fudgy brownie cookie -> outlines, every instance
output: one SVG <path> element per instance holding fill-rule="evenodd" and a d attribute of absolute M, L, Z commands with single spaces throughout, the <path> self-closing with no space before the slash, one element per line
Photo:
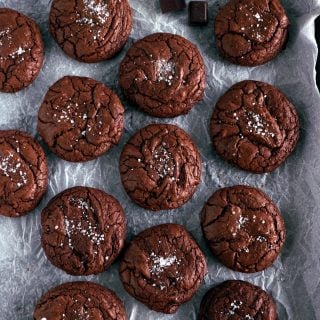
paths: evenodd
<path fill-rule="evenodd" d="M 33 20 L 19 12 L 8 8 L 0 8 L 0 91 L 5 92 L 16 92 L 26 87 L 32 83 L 38 75 L 42 66 L 44 57 L 44 48 L 39 27 Z"/>
<path fill-rule="evenodd" d="M 48 169 L 45 154 L 40 145 L 30 136 L 27 133 L 19 131 L 9 130 L 7 131 L 0 131 L 0 214 L 9 217 L 18 217 L 26 214 L 35 208 L 47 189 L 48 177 Z"/>
<path fill-rule="evenodd" d="M 232 86 L 219 100 L 213 113 L 211 121 L 211 133 L 214 147 L 217 153 L 224 159 L 232 163 L 245 170 L 257 173 L 271 172 L 281 165 L 294 149 L 299 137 L 300 128 L 298 115 L 294 107 L 282 92 L 273 86 L 266 83 L 254 81 L 243 81 Z"/>
<path fill-rule="evenodd" d="M 198 320 L 259 320 L 277 320 L 276 306 L 271 296 L 270 296 L 262 289 L 247 282 L 241 281 L 233 280 L 224 282 L 218 286 L 213 288 L 207 292 L 202 301 L 198 318 Z"/>
<path fill-rule="evenodd" d="M 112 146 L 118 143 L 122 135 L 124 118 L 124 109 L 120 100 L 114 92 L 101 83 L 89 78 L 70 76 L 66 76 L 59 80 L 51 86 L 45 97 L 38 114 L 38 130 L 44 141 L 53 152 L 64 160 L 75 162 L 87 161 L 96 158 L 104 153 Z"/>
<path fill-rule="evenodd" d="M 124 187 L 131 199 L 144 208 L 155 211 L 178 208 L 188 201 L 195 191 L 201 179 L 201 160 L 200 155 L 196 146 L 186 132 L 174 125 L 160 124 L 152 124 L 137 132 L 126 144 L 120 156 L 120 169 L 121 179 Z"/>
<path fill-rule="evenodd" d="M 45 294 L 41 298 L 38 302 L 34 311 L 33 318 L 35 320 L 111 320 L 127 320 L 124 304 L 113 291 L 95 283 L 91 282 L 69 282 L 61 285 L 50 290 Z"/>
<path fill-rule="evenodd" d="M 201 55 L 196 46 L 181 36 L 165 33 L 157 33 L 148 36 L 134 43 L 121 63 L 119 73 L 119 84 L 127 98 L 143 110 L 153 116 L 162 117 L 172 117 L 187 113 L 194 105 L 202 99 L 205 87 L 205 67 Z"/>
<path fill-rule="evenodd" d="M 189 233 L 185 230 L 183 226 L 175 224 L 163 224 L 145 230 L 134 238 L 125 253 L 119 269 L 121 279 L 125 288 L 132 296 L 152 309 L 159 312 L 170 313 L 175 313 L 180 305 L 190 300 L 200 286 L 207 271 L 207 266 L 205 257 L 198 245 Z"/>
<path fill-rule="evenodd" d="M 71 57 L 84 62 L 96 62 L 112 58 L 117 53 L 120 51 L 127 41 L 132 28 L 132 15 L 130 6 L 127 0 L 67 0 L 53 0 L 50 13 L 49 24 L 49 28 L 55 40 L 65 53 Z"/>
<path fill-rule="evenodd" d="M 75 187 L 66 190 L 54 197 L 43 211 L 41 216 L 42 234 L 41 238 L 44 251 L 51 263 L 57 267 L 72 275 L 87 275 L 100 273 L 106 270 L 114 261 L 120 252 L 124 244 L 126 229 L 126 219 L 122 208 L 118 201 L 113 197 L 100 190 L 86 187 Z"/>
<path fill-rule="evenodd" d="M 216 18 L 214 27 L 217 45 L 220 52 L 221 56 L 236 64 L 247 66 L 254 66 L 263 64 L 273 59 L 283 48 L 287 39 L 289 21 L 284 9 L 279 0 L 270 0 L 266 1 L 256 0 L 231 0 L 224 6 L 220 10 Z"/>
<path fill-rule="evenodd" d="M 213 194 L 203 208 L 201 223 L 203 232 L 213 254 L 226 266 L 234 270 L 248 273 L 261 271 L 272 265 L 272 264 L 277 257 L 285 241 L 285 225 L 278 209 L 268 196 L 258 189 L 241 185 L 232 187 L 220 189 Z"/>

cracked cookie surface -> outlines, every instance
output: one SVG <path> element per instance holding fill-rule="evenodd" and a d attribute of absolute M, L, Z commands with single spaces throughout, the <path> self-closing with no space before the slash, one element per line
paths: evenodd
<path fill-rule="evenodd" d="M 217 45 L 221 55 L 232 63 L 247 66 L 255 66 L 263 64 L 273 59 L 283 48 L 286 42 L 289 24 L 289 21 L 284 9 L 279 0 L 231 0 L 224 6 L 220 10 L 216 18 L 214 29 Z"/>
<path fill-rule="evenodd" d="M 208 243 L 213 254 L 227 267 L 240 272 L 252 273 L 261 271 L 271 266 L 274 261 L 277 257 L 285 241 L 285 226 L 279 210 L 269 197 L 260 190 L 246 186 L 236 186 L 232 187 L 220 189 L 213 194 L 204 207 L 202 211 L 201 223 L 204 236 Z"/>
<path fill-rule="evenodd" d="M 200 155 L 196 146 L 186 132 L 174 125 L 160 124 L 152 124 L 137 132 L 126 144 L 120 156 L 120 173 L 122 182 L 125 189 L 132 200 L 142 207 L 154 211 L 172 209 L 180 207 L 191 198 L 200 182 L 201 178 L 201 160 Z"/>
<path fill-rule="evenodd" d="M 226 281 L 208 291 L 204 297 L 201 304 L 199 313 L 198 320 L 248 320 L 277 320 L 276 306 L 271 296 L 267 294 L 264 290 L 259 287 L 244 281 L 234 280 Z"/>
<path fill-rule="evenodd" d="M 50 87 L 39 110 L 38 117 L 38 130 L 41 136 L 52 152 L 67 161 L 78 162 L 91 160 L 96 158 L 104 153 L 114 145 L 118 143 L 123 133 L 124 111 L 123 105 L 117 95 L 110 89 L 105 86 L 101 83 L 92 79 L 83 77 L 67 76 L 59 80 Z"/>
<path fill-rule="evenodd" d="M 126 320 L 127 318 L 125 308 L 123 303 L 113 291 L 93 282 L 68 282 L 54 288 L 45 293 L 38 302 L 35 308 L 33 316 L 33 320 L 118 320 Z"/>
<path fill-rule="evenodd" d="M 53 0 L 51 8 L 49 22 L 49 28 L 51 33 L 58 44 L 66 54 L 75 59 L 88 63 L 97 62 L 111 58 L 120 51 L 127 41 L 132 28 L 132 15 L 130 6 L 127 0 L 67 0 Z"/>
<path fill-rule="evenodd" d="M 293 151 L 297 143 L 300 131 L 299 118 L 294 106 L 290 102 L 282 92 L 275 87 L 266 83 L 248 80 L 238 83 L 233 86 L 221 97 L 217 103 L 211 119 L 211 134 L 214 148 L 219 155 L 224 159 L 244 170 L 256 173 L 260 173 L 271 172 L 281 165 Z"/>
<path fill-rule="evenodd" d="M 18 217 L 26 214 L 35 208 L 46 191 L 48 180 L 48 170 L 46 156 L 40 145 L 28 134 L 24 132 L 11 130 L 0 131 L 0 214 L 9 217 Z"/>
<path fill-rule="evenodd" d="M 33 20 L 19 12 L 6 8 L 0 8 L 0 91 L 10 93 L 18 91 L 30 85 L 35 80 L 39 73 L 43 63 L 44 55 L 44 48 L 39 27 Z"/>
<path fill-rule="evenodd" d="M 198 245 L 192 237 L 183 226 L 175 224 L 163 224 L 144 230 L 134 238 L 126 251 L 120 264 L 119 273 L 124 286 L 128 293 L 155 311 L 166 313 L 175 313 L 180 305 L 190 300 L 199 288 L 207 272 L 207 266 L 205 257 Z"/>
<path fill-rule="evenodd" d="M 56 196 L 51 200 L 43 211 L 41 218 L 42 232 L 41 239 L 43 248 L 46 255 L 52 264 L 70 274 L 75 275 L 84 275 L 97 274 L 106 270 L 113 262 L 117 257 L 123 247 L 126 233 L 126 220 L 122 207 L 116 199 L 102 191 L 97 189 L 85 187 L 75 187 L 66 190 Z"/>
<path fill-rule="evenodd" d="M 205 87 L 205 67 L 201 55 L 196 46 L 181 36 L 165 33 L 155 33 L 144 38 L 134 43 L 121 63 L 119 73 L 119 85 L 127 98 L 145 112 L 153 116 L 160 117 L 172 117 L 187 113 L 198 102 L 202 99 Z"/>

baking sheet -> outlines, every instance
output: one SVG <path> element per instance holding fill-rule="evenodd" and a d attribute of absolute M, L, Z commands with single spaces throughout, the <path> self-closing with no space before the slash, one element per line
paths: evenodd
<path fill-rule="evenodd" d="M 70 164 L 56 157 L 46 149 L 50 170 L 49 190 L 38 208 L 27 216 L 18 219 L 0 218 L 0 320 L 31 320 L 34 306 L 39 297 L 50 288 L 63 282 L 83 279 L 95 281 L 115 290 L 125 303 L 129 320 L 162 319 L 195 320 L 202 296 L 210 287 L 228 279 L 243 279 L 261 286 L 271 293 L 277 302 L 279 319 L 309 320 L 320 319 L 320 163 L 320 99 L 315 82 L 315 67 L 317 48 L 314 36 L 314 19 L 320 12 L 320 0 L 282 0 L 291 21 L 290 38 L 286 51 L 273 61 L 261 67 L 249 68 L 232 65 L 220 58 L 215 47 L 212 32 L 213 21 L 218 9 L 227 0 L 209 0 L 210 22 L 208 27 L 190 27 L 187 23 L 187 12 L 161 15 L 158 0 L 130 0 L 134 15 L 134 27 L 129 41 L 124 50 L 113 60 L 95 64 L 79 63 L 67 57 L 54 42 L 47 29 L 50 0 L 0 0 L 0 6 L 15 8 L 34 18 L 40 25 L 45 44 L 45 63 L 37 80 L 30 88 L 15 94 L 0 94 L 0 129 L 16 128 L 28 131 L 39 140 L 36 130 L 36 119 L 39 106 L 49 86 L 64 75 L 77 75 L 88 76 L 103 82 L 117 92 L 123 98 L 117 85 L 117 72 L 119 63 L 132 42 L 150 33 L 162 31 L 180 34 L 197 44 L 203 55 L 206 64 L 207 84 L 204 100 L 193 109 L 189 115 L 167 120 L 157 119 L 144 115 L 126 102 L 125 132 L 120 144 L 97 160 L 81 164 Z M 209 272 L 204 284 L 191 302 L 181 307 L 176 315 L 165 315 L 151 311 L 128 295 L 123 289 L 118 276 L 117 263 L 101 275 L 85 277 L 73 277 L 52 266 L 44 255 L 40 242 L 40 212 L 50 198 L 62 190 L 77 185 L 98 187 L 115 196 L 123 205 L 128 221 L 128 241 L 135 234 L 150 226 L 167 222 L 181 223 L 194 235 L 207 256 Z M 219 96 L 233 84 L 244 79 L 255 79 L 275 84 L 289 97 L 296 106 L 301 117 L 302 133 L 297 149 L 284 165 L 271 174 L 255 175 L 243 172 L 222 161 L 212 150 L 208 128 L 213 107 Z M 262 188 L 279 206 L 285 220 L 288 233 L 285 246 L 280 257 L 271 268 L 258 274 L 246 275 L 228 270 L 213 258 L 202 237 L 199 222 L 199 213 L 204 203 L 217 188 L 235 184 L 246 184 Z M 200 149 L 203 163 L 202 183 L 192 200 L 179 209 L 157 213 L 147 211 L 133 204 L 124 191 L 121 184 L 118 169 L 119 156 L 123 146 L 130 136 L 140 128 L 152 122 L 162 122 L 178 124 L 190 134 Z"/>

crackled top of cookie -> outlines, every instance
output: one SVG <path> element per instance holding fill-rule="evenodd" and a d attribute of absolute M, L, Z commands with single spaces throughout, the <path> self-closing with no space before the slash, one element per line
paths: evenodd
<path fill-rule="evenodd" d="M 194 104 L 201 100 L 205 87 L 205 67 L 201 56 L 196 46 L 181 36 L 165 33 L 157 33 L 148 36 L 136 42 L 129 50 L 120 67 L 119 78 L 119 84 L 126 96 L 143 110 L 151 115 L 159 117 L 172 117 L 186 113 L 192 108 Z"/>
<path fill-rule="evenodd" d="M 126 220 L 121 206 L 116 199 L 100 190 L 86 187 L 75 187 L 66 190 L 54 197 L 43 211 L 41 219 L 42 229 L 42 246 L 49 260 L 56 266 L 73 275 L 83 275 L 96 274 L 104 271 L 109 267 L 119 254 L 124 244 L 126 229 Z"/>
<path fill-rule="evenodd" d="M 241 320 L 277 320 L 276 306 L 271 296 L 270 296 L 263 290 L 259 287 L 244 281 L 233 280 L 231 281 L 226 281 L 218 286 L 213 288 L 207 292 L 202 301 L 198 318 L 198 320 L 209 320 L 213 319 L 226 320 L 230 319 Z"/>
<path fill-rule="evenodd" d="M 114 92 L 101 83 L 89 78 L 70 76 L 66 76 L 58 81 L 50 87 L 39 110 L 38 117 L 38 130 L 43 139 L 52 151 L 60 157 L 66 160 L 76 162 L 91 160 L 101 155 L 120 140 L 123 130 L 123 125 L 124 109 L 120 100 Z"/>
<path fill-rule="evenodd" d="M 249 171 L 256 173 L 271 172 L 281 165 L 294 149 L 299 137 L 299 119 L 296 111 L 294 107 L 288 100 L 283 93 L 276 88 L 268 84 L 255 81 L 243 81 L 233 86 L 221 97 L 217 103 L 211 119 L 211 133 L 214 147 L 216 151 L 221 157 L 243 169 Z"/>
<path fill-rule="evenodd" d="M 123 185 L 128 194 L 138 205 L 151 210 L 158 210 L 173 209 L 181 206 L 192 196 L 200 182 L 201 176 L 201 160 L 197 148 L 190 138 L 183 130 L 176 126 L 163 124 L 152 124 L 142 129 L 133 136 L 124 147 L 120 159 L 120 172 Z"/>
<path fill-rule="evenodd" d="M 215 21 L 215 33 L 218 47 L 221 55 L 233 63 L 242 65 L 253 66 L 263 64 L 274 58 L 280 52 L 284 45 L 287 38 L 287 31 L 289 22 L 284 9 L 279 0 L 231 0 L 225 6 L 220 9 Z"/>
<path fill-rule="evenodd" d="M 9 130 L 7 131 L 0 131 L 0 214 L 5 216 L 14 217 L 19 217 L 29 212 L 34 209 L 47 189 L 48 171 L 46 158 L 44 152 L 41 147 L 32 137 L 25 133 L 20 131 Z"/>
<path fill-rule="evenodd" d="M 228 188 L 220 189 L 213 194 L 203 208 L 201 222 L 204 235 L 214 255 L 224 264 L 228 267 L 235 270 L 248 273 L 261 271 L 272 265 L 272 264 L 277 257 L 285 241 L 285 228 L 284 223 L 279 211 L 274 203 L 261 191 L 252 187 L 242 186 L 235 186 Z"/>
<path fill-rule="evenodd" d="M 132 26 L 132 16 L 131 9 L 127 0 L 63 0 L 54 0 L 51 7 L 49 23 L 50 31 L 57 42 L 64 52 L 73 58 L 77 59 L 84 62 L 96 62 L 112 58 L 125 44 L 130 34 Z"/>
<path fill-rule="evenodd" d="M 123 303 L 116 295 L 113 291 L 95 283 L 91 282 L 69 282 L 61 285 L 50 290 L 40 298 L 36 306 L 33 316 L 34 320 L 54 320 L 52 319 L 67 320 L 126 320 L 127 318 Z"/>
<path fill-rule="evenodd" d="M 39 27 L 37 25 L 33 20 L 14 10 L 6 8 L 0 8 L 0 91 L 7 92 L 15 92 L 26 87 L 34 81 L 40 70 L 43 62 L 44 52 L 43 44 Z"/>
<path fill-rule="evenodd" d="M 207 271 L 207 267 L 205 258 L 201 250 L 188 232 L 182 226 L 175 224 L 163 224 L 145 230 L 135 237 L 125 253 L 120 265 L 120 276 L 126 290 L 138 300 L 145 304 L 150 308 L 157 311 L 167 313 L 175 313 L 180 305 L 190 300 L 200 286 Z"/>

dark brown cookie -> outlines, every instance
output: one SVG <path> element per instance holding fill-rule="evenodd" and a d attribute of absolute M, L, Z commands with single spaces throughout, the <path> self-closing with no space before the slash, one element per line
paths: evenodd
<path fill-rule="evenodd" d="M 44 48 L 39 27 L 32 19 L 14 10 L 6 8 L 0 8 L 0 91 L 9 93 L 18 91 L 28 86 L 35 80 L 39 73 L 43 63 L 44 55 Z"/>
<path fill-rule="evenodd" d="M 204 207 L 202 213 L 201 223 L 203 232 L 212 252 L 223 264 L 232 269 L 237 271 L 250 273 L 262 271 L 272 265 L 272 264 L 277 257 L 285 241 L 285 226 L 279 210 L 269 197 L 260 190 L 246 186 L 233 186 L 235 187 L 224 188 L 217 191 L 212 195 Z"/>
<path fill-rule="evenodd" d="M 123 303 L 113 291 L 95 283 L 91 282 L 69 282 L 61 285 L 50 290 L 45 294 L 41 298 L 38 302 L 34 311 L 33 318 L 35 320 L 126 320 L 127 318 L 125 308 Z"/>
<path fill-rule="evenodd" d="M 271 296 L 259 287 L 244 281 L 234 280 L 224 282 L 218 286 L 213 288 L 207 292 L 202 301 L 198 318 L 198 320 L 230 320 L 228 319 L 237 320 L 277 320 L 276 306 Z"/>
<path fill-rule="evenodd" d="M 50 13 L 49 24 L 49 28 L 51 33 L 58 44 L 66 54 L 75 59 L 85 62 L 96 62 L 112 58 L 117 53 L 120 51 L 127 41 L 132 28 L 132 15 L 130 6 L 127 0 L 67 0 L 53 0 Z"/>
<path fill-rule="evenodd" d="M 46 191 L 48 180 L 48 170 L 46 156 L 40 145 L 30 136 L 24 132 L 11 130 L 6 131 L 0 131 L 0 214 L 9 217 L 18 217 L 26 214 L 35 208 Z"/>
<path fill-rule="evenodd" d="M 296 110 L 283 93 L 273 86 L 266 83 L 254 81 L 243 81 L 232 86 L 219 100 L 213 113 L 211 121 L 211 133 L 214 147 L 217 153 L 224 159 L 232 163 L 245 170 L 257 173 L 271 172 L 281 165 L 293 151 L 298 140 L 300 131 L 299 119 Z"/>
<path fill-rule="evenodd" d="M 236 64 L 247 66 L 254 66 L 263 64 L 273 59 L 283 48 L 286 42 L 289 24 L 289 21 L 284 9 L 279 0 L 230 0 L 226 5 L 221 8 L 216 18 L 214 27 L 217 45 L 220 52 L 221 56 Z"/>
<path fill-rule="evenodd" d="M 159 312 L 170 313 L 175 313 L 180 305 L 190 300 L 199 288 L 207 272 L 207 266 L 205 257 L 198 245 L 189 233 L 185 230 L 183 226 L 175 224 L 163 224 L 145 230 L 134 238 L 125 253 L 119 269 L 121 279 L 125 288 L 132 296 L 152 309 Z"/>
<path fill-rule="evenodd" d="M 123 133 L 124 109 L 120 100 L 114 92 L 101 83 L 89 78 L 70 76 L 66 76 L 58 81 L 50 87 L 39 110 L 38 117 L 38 130 L 44 141 L 53 152 L 64 160 L 75 162 L 87 161 L 96 158 L 106 152 L 109 148 L 118 143 Z"/>
<path fill-rule="evenodd" d="M 201 178 L 201 160 L 200 155 L 196 146 L 186 132 L 174 125 L 160 124 L 152 124 L 137 132 L 127 143 L 124 148 L 120 157 L 120 169 L 121 179 L 124 187 L 131 199 L 144 208 L 155 211 L 178 208 L 190 199 L 200 182 Z"/>
<path fill-rule="evenodd" d="M 72 275 L 84 275 L 97 274 L 106 270 L 113 262 L 119 254 L 124 244 L 126 229 L 126 219 L 122 208 L 118 201 L 113 197 L 100 190 L 86 187 L 75 187 L 66 190 L 54 197 L 43 211 L 41 216 L 42 234 L 42 245 L 46 255 L 52 264 L 68 273 Z"/>
<path fill-rule="evenodd" d="M 150 115 L 160 117 L 172 117 L 188 113 L 195 103 L 199 102 L 202 99 L 205 87 L 205 68 L 203 60 L 199 51 L 196 46 L 181 36 L 165 33 L 157 33 L 148 36 L 134 43 L 121 63 L 119 73 L 119 84 L 128 99 Z"/>

